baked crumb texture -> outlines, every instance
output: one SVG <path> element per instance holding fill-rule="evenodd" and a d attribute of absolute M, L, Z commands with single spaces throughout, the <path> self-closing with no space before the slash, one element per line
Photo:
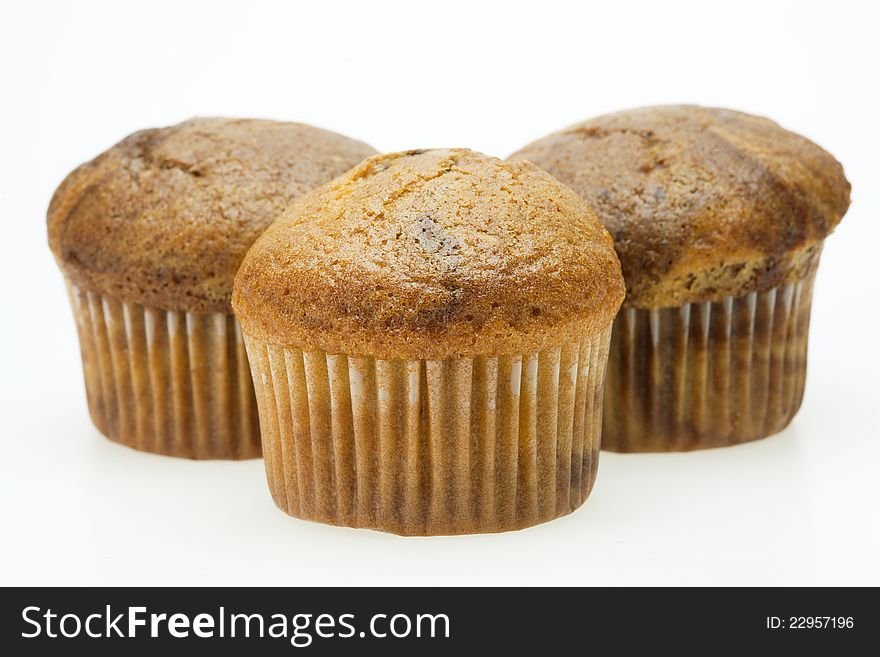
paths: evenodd
<path fill-rule="evenodd" d="M 616 314 L 624 293 L 619 263 L 610 238 L 586 202 L 532 164 L 505 162 L 463 149 L 402 152 L 370 158 L 346 174 L 301 199 L 254 243 L 237 275 L 233 305 L 246 333 L 269 344 L 383 358 L 440 359 L 455 356 L 533 352 L 602 330 Z"/>
<path fill-rule="evenodd" d="M 171 127 L 145 130 L 134 134 L 72 172 L 56 190 L 48 211 L 49 244 L 62 270 L 78 287 L 153 308 L 198 313 L 231 312 L 230 298 L 234 276 L 247 249 L 291 201 L 348 170 L 375 151 L 359 141 L 302 124 L 246 119 L 196 118 Z"/>
<path fill-rule="evenodd" d="M 541 167 L 586 199 L 614 238 L 627 286 L 626 307 L 661 308 L 719 300 L 767 290 L 802 279 L 817 246 L 837 225 L 849 206 L 850 186 L 839 163 L 819 146 L 770 120 L 730 110 L 692 106 L 662 106 L 631 110 L 594 118 L 538 140 L 512 155 L 510 160 L 527 160 Z"/>

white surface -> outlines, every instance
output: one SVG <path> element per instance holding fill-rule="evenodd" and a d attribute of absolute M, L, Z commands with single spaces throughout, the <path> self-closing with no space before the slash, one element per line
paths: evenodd
<path fill-rule="evenodd" d="M 508 2 L 381 5 L 377 3 L 182 3 L 4 3 L 0 12 L 0 152 L 3 316 L 0 362 L 0 527 L 0 584 L 880 584 L 880 434 L 878 430 L 878 248 L 880 209 L 877 118 L 880 14 L 873 3 L 732 3 L 710 8 L 711 3 L 563 4 L 544 0 L 530 7 Z M 603 454 L 596 489 L 584 507 L 567 518 L 522 532 L 491 536 L 415 539 L 321 526 L 288 518 L 274 507 L 266 490 L 261 463 L 189 462 L 137 453 L 101 438 L 87 416 L 75 331 L 62 282 L 45 242 L 44 211 L 54 188 L 69 170 L 132 131 L 197 115 L 263 116 L 309 122 L 366 140 L 381 150 L 461 145 L 504 156 L 532 139 L 591 115 L 635 105 L 684 101 L 724 105 L 770 116 L 825 146 L 843 162 L 854 189 L 852 210 L 826 245 L 814 300 L 808 384 L 803 408 L 789 429 L 773 438 L 746 446 L 693 454 L 629 456 Z"/>

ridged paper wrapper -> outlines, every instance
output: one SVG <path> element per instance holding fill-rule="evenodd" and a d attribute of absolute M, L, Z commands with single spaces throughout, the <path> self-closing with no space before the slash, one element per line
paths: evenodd
<path fill-rule="evenodd" d="M 96 427 L 109 439 L 136 449 L 159 454 L 200 459 L 238 459 L 260 457 L 261 451 L 256 401 L 242 334 L 234 315 L 224 313 L 200 314 L 152 309 L 81 289 L 68 280 L 68 289 L 79 335 L 89 412 Z"/>
<path fill-rule="evenodd" d="M 811 267 L 802 278 L 769 290 L 721 300 L 659 309 L 623 308 L 615 321 L 609 359 L 603 430 L 603 449 L 624 452 L 684 451 L 743 443 L 771 435 L 786 427 L 800 407 L 805 387 L 810 309 L 816 266 Z"/>
<path fill-rule="evenodd" d="M 570 513 L 584 502 L 595 481 L 599 448 L 603 385 L 611 326 L 601 333 L 534 353 L 439 360 L 383 360 L 280 347 L 245 336 L 257 393 L 268 484 L 275 503 L 291 516 L 337 525 L 371 528 L 406 535 L 425 535 L 494 532 L 519 529 Z"/>

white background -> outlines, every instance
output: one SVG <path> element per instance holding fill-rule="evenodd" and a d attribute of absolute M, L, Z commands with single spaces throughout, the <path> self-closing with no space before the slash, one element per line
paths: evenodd
<path fill-rule="evenodd" d="M 880 184 L 878 8 L 869 2 L 648 3 L 464 2 L 382 4 L 375 2 L 151 2 L 4 3 L 0 12 L 0 279 L 3 295 L 0 350 L 0 584 L 770 584 L 880 584 L 880 400 L 878 340 Z M 596 114 L 632 106 L 671 102 L 714 104 L 764 114 L 815 140 L 842 161 L 853 186 L 853 207 L 826 245 L 815 291 L 808 383 L 803 408 L 788 430 L 770 439 L 739 447 L 685 455 L 602 455 L 598 483 L 586 505 L 569 517 L 529 530 L 501 535 L 407 539 L 298 521 L 276 511 L 266 489 L 261 462 L 192 462 L 143 454 L 109 443 L 94 429 L 87 414 L 75 331 L 62 280 L 46 245 L 45 212 L 52 191 L 70 169 L 137 129 L 177 122 L 193 115 L 256 116 L 309 122 L 367 141 L 380 150 L 463 145 L 503 157 L 536 137 Z"/>

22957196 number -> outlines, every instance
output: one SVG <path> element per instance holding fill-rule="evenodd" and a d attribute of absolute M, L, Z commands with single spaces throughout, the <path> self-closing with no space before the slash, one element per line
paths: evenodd
<path fill-rule="evenodd" d="M 814 617 L 790 617 L 788 625 L 789 629 L 849 629 L 853 627 L 854 621 L 852 617 L 842 617 L 816 616 Z"/>

